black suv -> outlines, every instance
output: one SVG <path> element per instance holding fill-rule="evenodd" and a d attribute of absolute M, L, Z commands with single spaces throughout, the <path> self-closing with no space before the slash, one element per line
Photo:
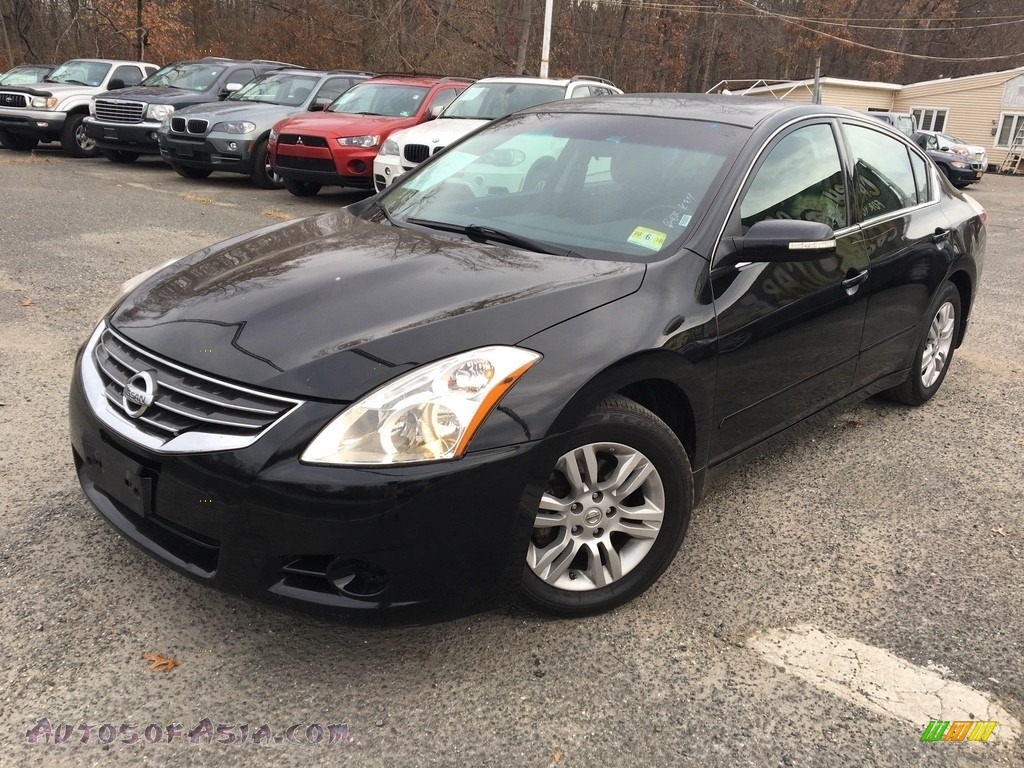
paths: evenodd
<path fill-rule="evenodd" d="M 90 115 L 84 122 L 87 136 L 95 141 L 104 157 L 116 162 L 133 162 L 142 154 L 159 154 L 158 132 L 162 123 L 169 121 L 175 110 L 191 105 L 222 100 L 261 73 L 292 66 L 281 62 L 258 60 L 237 60 L 214 57 L 208 57 L 200 60 L 179 62 L 162 68 L 135 87 L 99 94 L 93 98 Z"/>

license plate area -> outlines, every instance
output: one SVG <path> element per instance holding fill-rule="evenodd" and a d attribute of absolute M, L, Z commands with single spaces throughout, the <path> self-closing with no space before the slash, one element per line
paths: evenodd
<path fill-rule="evenodd" d="M 98 489 L 136 514 L 142 517 L 146 517 L 153 513 L 153 503 L 156 474 L 124 454 L 110 447 L 84 444 L 85 472 Z"/>

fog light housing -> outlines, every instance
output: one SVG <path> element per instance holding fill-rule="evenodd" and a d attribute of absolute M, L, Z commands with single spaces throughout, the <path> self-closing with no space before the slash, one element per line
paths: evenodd
<path fill-rule="evenodd" d="M 386 167 L 385 166 L 384 171 L 385 176 L 389 176 L 391 175 L 391 171 L 390 167 Z"/>
<path fill-rule="evenodd" d="M 42 128 L 46 128 L 49 124 L 45 121 L 37 121 L 36 126 Z"/>
<path fill-rule="evenodd" d="M 361 160 L 355 160 L 350 163 L 349 166 L 352 171 L 356 173 L 364 173 L 367 168 L 366 163 Z"/>
<path fill-rule="evenodd" d="M 378 596 L 385 591 L 389 583 L 390 579 L 385 569 L 377 565 L 365 561 L 343 558 L 339 557 L 332 561 L 326 572 L 326 578 L 339 592 L 350 597 L 367 598 Z"/>
<path fill-rule="evenodd" d="M 237 150 L 237 146 L 238 146 L 236 142 L 232 141 L 233 142 L 229 142 L 228 146 L 230 150 L 234 151 Z"/>

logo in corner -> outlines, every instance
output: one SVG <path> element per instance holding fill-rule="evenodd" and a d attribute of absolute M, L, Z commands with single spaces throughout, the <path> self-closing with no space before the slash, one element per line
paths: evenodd
<path fill-rule="evenodd" d="M 156 376 L 151 371 L 143 371 L 132 376 L 125 385 L 122 394 L 122 406 L 129 417 L 136 419 L 143 415 L 154 402 L 157 388 Z"/>

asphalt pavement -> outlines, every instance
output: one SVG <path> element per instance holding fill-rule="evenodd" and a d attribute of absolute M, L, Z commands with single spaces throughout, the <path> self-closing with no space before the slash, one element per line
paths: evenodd
<path fill-rule="evenodd" d="M 681 552 L 659 583 L 640 599 L 605 616 L 570 621 L 543 620 L 515 607 L 437 626 L 381 630 L 358 629 L 288 614 L 194 584 L 139 552 L 104 523 L 77 487 L 67 434 L 67 395 L 74 355 L 126 279 L 165 260 L 281 219 L 334 209 L 361 197 L 338 190 L 307 199 L 254 188 L 245 177 L 219 174 L 200 182 L 183 179 L 154 159 L 130 165 L 0 150 L 0 655 L 0 766 L 128 765 L 439 766 L 976 766 L 1024 764 L 1024 342 L 1024 179 L 990 175 L 969 191 L 989 210 L 988 256 L 970 331 L 937 397 L 919 409 L 874 398 L 712 484 L 696 512 Z M 986 742 L 921 741 L 923 718 L 999 722 Z"/>

